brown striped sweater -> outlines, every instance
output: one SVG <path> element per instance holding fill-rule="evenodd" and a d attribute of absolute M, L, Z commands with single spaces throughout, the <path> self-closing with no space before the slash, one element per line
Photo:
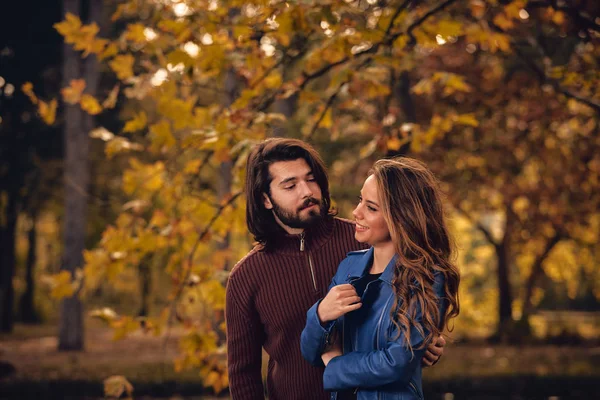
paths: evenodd
<path fill-rule="evenodd" d="M 231 273 L 227 286 L 226 308 L 228 364 L 231 397 L 236 400 L 264 399 L 264 390 L 261 377 L 262 346 L 269 355 L 267 378 L 267 388 L 269 399 L 275 400 L 310 399 L 326 399 L 330 396 L 323 389 L 323 369 L 312 366 L 303 359 L 300 350 L 300 337 L 306 321 L 306 311 L 318 300 L 324 296 L 338 265 L 349 251 L 366 248 L 354 239 L 354 222 L 337 218 L 326 218 L 316 226 L 306 230 L 304 237 L 304 248 L 301 252 L 301 236 L 289 235 L 282 230 L 271 250 L 254 249 L 235 266 Z"/>

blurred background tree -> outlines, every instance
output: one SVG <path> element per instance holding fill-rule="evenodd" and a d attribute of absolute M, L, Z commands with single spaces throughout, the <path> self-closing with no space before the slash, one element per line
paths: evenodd
<path fill-rule="evenodd" d="M 147 0 L 82 2 L 63 0 L 63 20 L 54 25 L 64 41 L 62 87 L 45 88 L 35 69 L 11 79 L 14 95 L 3 95 L 24 102 L 13 110 L 37 109 L 36 132 L 52 130 L 55 149 L 63 131 L 66 151 L 54 153 L 64 172 L 65 208 L 57 207 L 57 184 L 39 185 L 40 174 L 27 178 L 9 173 L 11 167 L 24 174 L 22 155 L 44 142 L 32 136 L 21 150 L 13 141 L 23 129 L 3 107 L 0 129 L 3 141 L 2 204 L 2 316 L 11 315 L 15 235 L 19 216 L 31 222 L 50 209 L 56 226 L 64 218 L 61 273 L 45 275 L 46 292 L 65 301 L 60 323 L 75 336 L 61 338 L 61 349 L 83 347 L 83 311 L 78 299 L 100 308 L 92 312 L 113 327 L 117 339 L 139 330 L 160 334 L 182 325 L 186 331 L 177 368 L 198 367 L 206 385 L 218 392 L 227 385 L 223 307 L 228 270 L 252 247 L 244 224 L 243 167 L 250 146 L 273 135 L 299 137 L 316 145 L 330 167 L 333 198 L 342 216 L 349 216 L 361 184 L 374 160 L 384 156 L 409 155 L 427 161 L 444 185 L 460 252 L 463 312 L 457 323 L 456 338 L 485 335 L 508 342 L 530 340 L 537 329 L 531 318 L 541 308 L 559 308 L 578 301 L 597 311 L 600 294 L 600 275 L 598 271 L 599 113 L 600 6 L 594 1 L 475 0 L 465 1 L 287 1 Z M 29 203 L 17 195 L 28 179 L 40 200 Z M 45 174 L 53 169 L 37 166 Z M 30 242 L 37 240 L 30 228 Z"/>

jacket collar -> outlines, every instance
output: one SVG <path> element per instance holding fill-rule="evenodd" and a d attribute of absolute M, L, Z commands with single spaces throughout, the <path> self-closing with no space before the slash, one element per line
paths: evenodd
<path fill-rule="evenodd" d="M 365 252 L 360 256 L 356 260 L 352 265 L 349 272 L 348 279 L 360 278 L 368 274 L 371 266 L 374 253 L 374 248 L 372 247 Z M 379 278 L 378 279 L 383 281 L 391 285 L 394 274 L 397 259 L 397 255 L 394 255 Z"/>
<path fill-rule="evenodd" d="M 314 225 L 304 231 L 301 235 L 295 234 L 293 235 L 289 234 L 282 228 L 278 226 L 278 232 L 274 236 L 273 242 L 264 250 L 272 253 L 301 256 L 308 251 L 314 251 L 322 247 L 327 241 L 333 232 L 334 226 L 334 217 L 330 216 L 326 216 Z M 304 240 L 304 252 L 300 251 L 302 239 Z"/>

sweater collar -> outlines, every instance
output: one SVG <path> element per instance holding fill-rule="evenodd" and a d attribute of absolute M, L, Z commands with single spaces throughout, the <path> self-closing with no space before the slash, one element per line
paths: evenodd
<path fill-rule="evenodd" d="M 331 235 L 334 227 L 334 218 L 330 216 L 326 216 L 314 225 L 307 229 L 301 234 L 289 234 L 279 226 L 277 234 L 274 237 L 272 246 L 269 246 L 268 251 L 280 254 L 295 255 L 302 255 L 303 252 L 314 251 L 323 246 Z M 302 250 L 302 242 L 304 242 L 304 247 Z"/>

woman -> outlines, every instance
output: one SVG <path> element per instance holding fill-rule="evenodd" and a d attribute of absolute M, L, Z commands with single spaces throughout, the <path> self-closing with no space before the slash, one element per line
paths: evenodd
<path fill-rule="evenodd" d="M 356 223 L 355 238 L 372 246 L 369 250 L 352 252 L 341 262 L 326 297 L 314 305 L 307 313 L 307 322 L 301 338 L 302 355 L 314 365 L 325 365 L 324 388 L 332 392 L 332 399 L 422 399 L 421 374 L 420 361 L 432 339 L 440 335 L 445 324 L 459 313 L 458 293 L 459 271 L 451 260 L 452 250 L 448 229 L 445 221 L 440 189 L 434 176 L 421 162 L 407 158 L 377 161 L 363 185 L 357 206 L 353 213 Z"/>

